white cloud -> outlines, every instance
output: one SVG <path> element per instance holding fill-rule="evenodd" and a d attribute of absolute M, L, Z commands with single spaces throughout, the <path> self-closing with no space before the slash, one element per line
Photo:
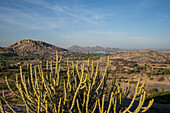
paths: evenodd
<path fill-rule="evenodd" d="M 61 28 L 65 26 L 65 21 L 64 21 L 65 19 L 61 17 L 56 18 L 54 17 L 46 17 L 37 13 L 38 12 L 32 12 L 26 13 L 21 10 L 19 10 L 11 8 L 7 8 L 1 7 L 0 10 L 1 11 L 5 13 L 1 13 L 0 18 L 1 24 L 4 23 L 15 25 L 22 27 L 24 27 L 26 29 L 39 30 L 43 30 L 52 29 Z M 7 12 L 9 13 L 6 13 Z"/>
<path fill-rule="evenodd" d="M 80 5 L 76 5 L 75 7 L 69 7 L 68 5 L 62 4 L 63 5 L 55 4 L 56 5 L 50 4 L 42 0 L 36 0 L 36 2 L 33 1 L 35 0 L 24 0 L 24 1 L 40 6 L 51 10 L 57 13 L 61 13 L 68 16 L 81 20 L 87 22 L 91 24 L 97 24 L 101 22 L 96 20 L 102 19 L 101 18 L 102 16 L 91 11 L 83 8 L 79 8 L 82 6 Z M 74 1 L 77 3 L 75 4 L 78 4 L 78 1 Z"/>

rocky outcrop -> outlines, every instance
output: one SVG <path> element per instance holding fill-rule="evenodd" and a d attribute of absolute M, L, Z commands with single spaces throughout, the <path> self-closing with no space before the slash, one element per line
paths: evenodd
<path fill-rule="evenodd" d="M 66 51 L 68 50 L 58 47 L 57 47 L 51 44 L 49 44 L 45 42 L 41 41 L 37 41 L 29 39 L 27 40 L 22 40 L 15 43 L 7 47 L 2 49 L 1 47 L 1 54 L 4 54 L 5 52 L 5 50 L 9 52 L 7 53 L 12 53 L 19 56 L 31 56 L 36 55 L 41 56 L 46 55 L 55 54 L 56 51 Z"/>
<path fill-rule="evenodd" d="M 0 47 L 0 58 L 5 57 L 11 56 L 9 57 L 14 56 L 19 56 L 17 54 L 12 51 L 11 51 L 6 48 L 4 48 Z"/>

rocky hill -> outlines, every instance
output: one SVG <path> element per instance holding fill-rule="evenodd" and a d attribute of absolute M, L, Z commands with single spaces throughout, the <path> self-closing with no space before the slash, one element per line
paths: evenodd
<path fill-rule="evenodd" d="M 40 56 L 52 54 L 55 54 L 56 51 L 66 51 L 68 50 L 58 47 L 57 47 L 51 44 L 45 43 L 47 42 L 40 41 L 36 41 L 29 39 L 27 40 L 22 40 L 15 43 L 5 48 L 0 48 L 0 56 L 5 56 L 3 55 L 10 56 L 31 56 L 36 55 Z"/>
<path fill-rule="evenodd" d="M 155 51 L 149 50 L 139 50 L 136 52 L 116 52 L 112 54 L 111 58 L 114 59 L 122 59 L 130 61 L 133 61 L 139 63 L 169 63 L 170 59 L 170 57 L 168 53 L 160 53 Z"/>
<path fill-rule="evenodd" d="M 4 48 L 0 47 L 0 57 L 4 57 L 13 56 L 19 56 L 17 54 L 12 51 L 11 51 L 6 48 Z"/>
<path fill-rule="evenodd" d="M 105 48 L 100 46 L 90 47 L 89 46 L 83 47 L 75 45 L 72 46 L 67 49 L 71 51 L 121 51 L 124 49 L 114 48 L 108 48 L 110 47 Z"/>

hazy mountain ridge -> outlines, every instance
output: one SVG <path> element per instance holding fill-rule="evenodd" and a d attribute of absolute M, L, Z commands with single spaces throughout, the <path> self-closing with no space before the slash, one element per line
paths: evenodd
<path fill-rule="evenodd" d="M 22 40 L 15 43 L 7 47 L 3 48 L 1 46 L 0 51 L 0 56 L 5 56 L 3 55 L 10 56 L 30 56 L 37 55 L 41 56 L 49 54 L 52 54 L 56 52 L 57 51 L 67 51 L 67 50 L 47 43 L 42 41 L 37 41 L 29 39 L 27 40 Z"/>
<path fill-rule="evenodd" d="M 112 48 L 108 48 L 110 47 L 105 48 L 100 46 L 90 47 L 89 46 L 83 47 L 76 45 L 74 45 L 72 46 L 68 48 L 66 48 L 70 51 L 123 51 L 126 49 Z"/>

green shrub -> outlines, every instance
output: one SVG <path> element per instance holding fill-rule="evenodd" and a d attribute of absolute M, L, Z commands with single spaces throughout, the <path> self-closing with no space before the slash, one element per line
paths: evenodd
<path fill-rule="evenodd" d="M 158 91 L 156 88 L 152 88 L 154 89 L 150 89 L 146 91 L 151 94 L 155 94 L 159 92 Z"/>
<path fill-rule="evenodd" d="M 146 98 L 146 102 L 147 101 L 151 99 L 155 99 L 153 100 L 157 103 L 164 104 L 170 104 L 170 91 L 166 91 L 158 92 L 157 91 L 153 93 Z"/>
<path fill-rule="evenodd" d="M 154 80 L 154 78 L 150 78 L 150 80 Z"/>
<path fill-rule="evenodd" d="M 131 81 L 128 83 L 133 84 L 137 84 L 137 81 Z"/>
<path fill-rule="evenodd" d="M 161 77 L 157 80 L 160 82 L 165 80 L 164 77 Z"/>
<path fill-rule="evenodd" d="M 134 73 L 136 71 L 134 70 L 130 70 L 129 69 L 128 74 Z"/>

